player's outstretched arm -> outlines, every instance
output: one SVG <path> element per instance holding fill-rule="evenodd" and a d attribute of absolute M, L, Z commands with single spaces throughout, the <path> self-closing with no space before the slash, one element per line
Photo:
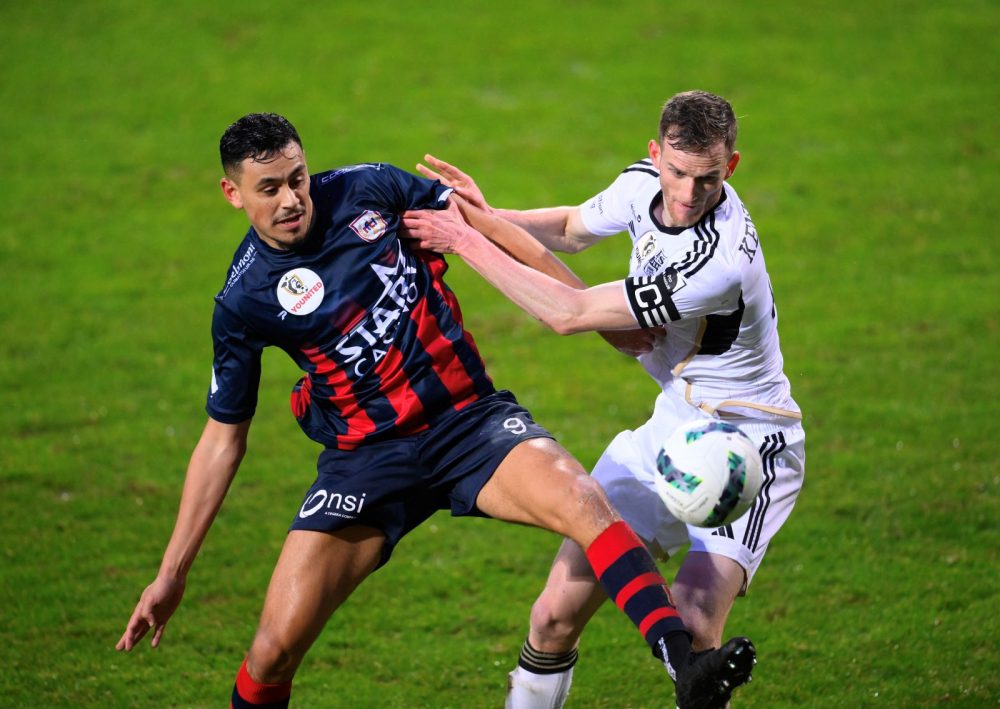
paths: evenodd
<path fill-rule="evenodd" d="M 466 222 L 516 260 L 525 265 L 575 289 L 586 289 L 586 284 L 574 272 L 550 251 L 522 228 L 494 214 L 485 211 L 460 197 L 455 197 L 454 201 Z"/>
<path fill-rule="evenodd" d="M 416 166 L 420 173 L 455 189 L 459 206 L 467 222 L 520 262 L 545 273 L 565 284 L 578 289 L 586 288 L 586 284 L 548 250 L 577 252 L 593 244 L 599 237 L 589 233 L 583 224 L 577 207 L 562 207 L 525 211 L 491 209 L 473 178 L 458 168 L 428 153 L 424 158 L 434 169 L 421 164 Z M 657 335 L 662 335 L 662 330 L 634 329 L 630 330 L 599 331 L 600 336 L 617 350 L 634 358 L 653 349 Z"/>
<path fill-rule="evenodd" d="M 519 262 L 492 243 L 489 239 L 465 222 L 456 202 L 450 202 L 447 209 L 408 212 L 402 217 L 407 234 L 419 247 L 443 253 L 456 253 L 481 275 L 517 305 L 555 331 L 564 334 L 604 329 L 629 329 L 638 326 L 625 300 L 622 282 L 610 283 L 579 290 Z"/>
<path fill-rule="evenodd" d="M 245 452 L 250 420 L 237 424 L 225 424 L 209 419 L 189 462 L 177 518 L 156 578 L 143 592 L 116 647 L 120 651 L 130 651 L 152 629 L 151 646 L 158 647 L 166 624 L 178 606 L 183 596 L 187 574 L 224 499 Z"/>
<path fill-rule="evenodd" d="M 526 210 L 497 209 L 488 205 L 482 192 L 471 176 L 456 167 L 427 153 L 424 158 L 434 170 L 422 164 L 416 166 L 417 170 L 426 177 L 439 180 L 447 186 L 454 188 L 456 192 L 473 206 L 519 226 L 547 248 L 557 252 L 576 253 L 594 244 L 601 238 L 588 232 L 579 215 L 579 207 L 564 206 Z"/>
<path fill-rule="evenodd" d="M 565 264 L 522 228 L 495 213 L 488 213 L 461 198 L 455 198 L 456 202 L 466 222 L 515 259 L 529 267 L 546 274 L 564 284 L 578 290 L 586 289 L 587 285 Z M 627 330 L 602 330 L 598 333 L 616 349 L 629 356 L 636 357 L 652 350 L 657 336 L 662 334 L 662 329 L 631 329 Z"/>

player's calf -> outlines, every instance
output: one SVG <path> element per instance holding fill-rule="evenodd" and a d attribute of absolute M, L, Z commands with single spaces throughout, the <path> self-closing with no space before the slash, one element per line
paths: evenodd
<path fill-rule="evenodd" d="M 662 658 L 668 663 L 686 658 L 690 649 L 690 635 L 670 597 L 667 585 L 647 549 L 625 521 L 618 521 L 608 527 L 585 551 L 595 576 L 607 595 L 633 622 L 655 654 L 663 653 Z"/>

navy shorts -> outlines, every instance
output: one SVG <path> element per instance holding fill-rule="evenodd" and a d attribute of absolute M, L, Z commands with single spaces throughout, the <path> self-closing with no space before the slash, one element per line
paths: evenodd
<path fill-rule="evenodd" d="M 371 526 L 382 531 L 386 538 L 379 566 L 386 563 L 399 540 L 439 510 L 450 509 L 453 516 L 487 516 L 476 507 L 475 501 L 480 491 L 509 452 L 520 443 L 532 438 L 553 436 L 536 423 L 510 392 L 499 391 L 441 418 L 430 428 L 412 436 L 371 443 L 349 451 L 327 448 L 319 455 L 317 479 L 309 490 L 290 529 L 328 532 L 356 525 Z"/>

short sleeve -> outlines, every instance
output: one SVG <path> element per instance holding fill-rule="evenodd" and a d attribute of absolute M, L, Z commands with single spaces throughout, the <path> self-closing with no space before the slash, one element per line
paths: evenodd
<path fill-rule="evenodd" d="M 431 180 L 410 173 L 391 165 L 383 164 L 381 169 L 388 179 L 386 185 L 390 191 L 386 196 L 389 204 L 396 208 L 397 213 L 401 213 L 407 210 L 430 209 L 442 209 L 446 207 L 448 195 L 454 190 L 444 185 L 439 180 Z"/>
<path fill-rule="evenodd" d="M 609 236 L 619 233 L 627 228 L 630 217 L 624 183 L 628 178 L 627 174 L 623 173 L 606 189 L 580 205 L 579 212 L 581 220 L 587 231 L 596 236 Z"/>
<path fill-rule="evenodd" d="M 728 314 L 738 309 L 742 290 L 741 274 L 739 270 L 721 259 L 713 259 L 707 266 L 696 273 L 686 277 L 680 274 L 672 267 L 668 268 L 661 277 L 666 279 L 673 284 L 672 298 L 681 318 L 703 317 L 709 315 Z"/>
<path fill-rule="evenodd" d="M 213 314 L 212 329 L 214 353 L 211 383 L 207 398 L 206 411 L 211 418 L 223 423 L 238 423 L 253 417 L 256 408 L 261 369 L 261 356 L 264 345 L 262 341 L 251 334 L 246 326 L 236 315 L 217 303 Z"/>

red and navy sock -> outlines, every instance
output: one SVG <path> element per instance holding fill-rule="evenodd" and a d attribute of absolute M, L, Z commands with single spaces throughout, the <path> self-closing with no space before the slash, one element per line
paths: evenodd
<path fill-rule="evenodd" d="M 642 634 L 655 655 L 664 661 L 675 666 L 689 655 L 691 637 L 672 602 L 667 585 L 647 549 L 625 521 L 618 521 L 609 526 L 586 548 L 586 555 L 597 577 L 608 596 L 632 621 Z"/>
<path fill-rule="evenodd" d="M 231 701 L 231 709 L 287 709 L 291 692 L 292 682 L 270 684 L 257 682 L 251 678 L 246 667 L 245 659 L 237 675 Z"/>

